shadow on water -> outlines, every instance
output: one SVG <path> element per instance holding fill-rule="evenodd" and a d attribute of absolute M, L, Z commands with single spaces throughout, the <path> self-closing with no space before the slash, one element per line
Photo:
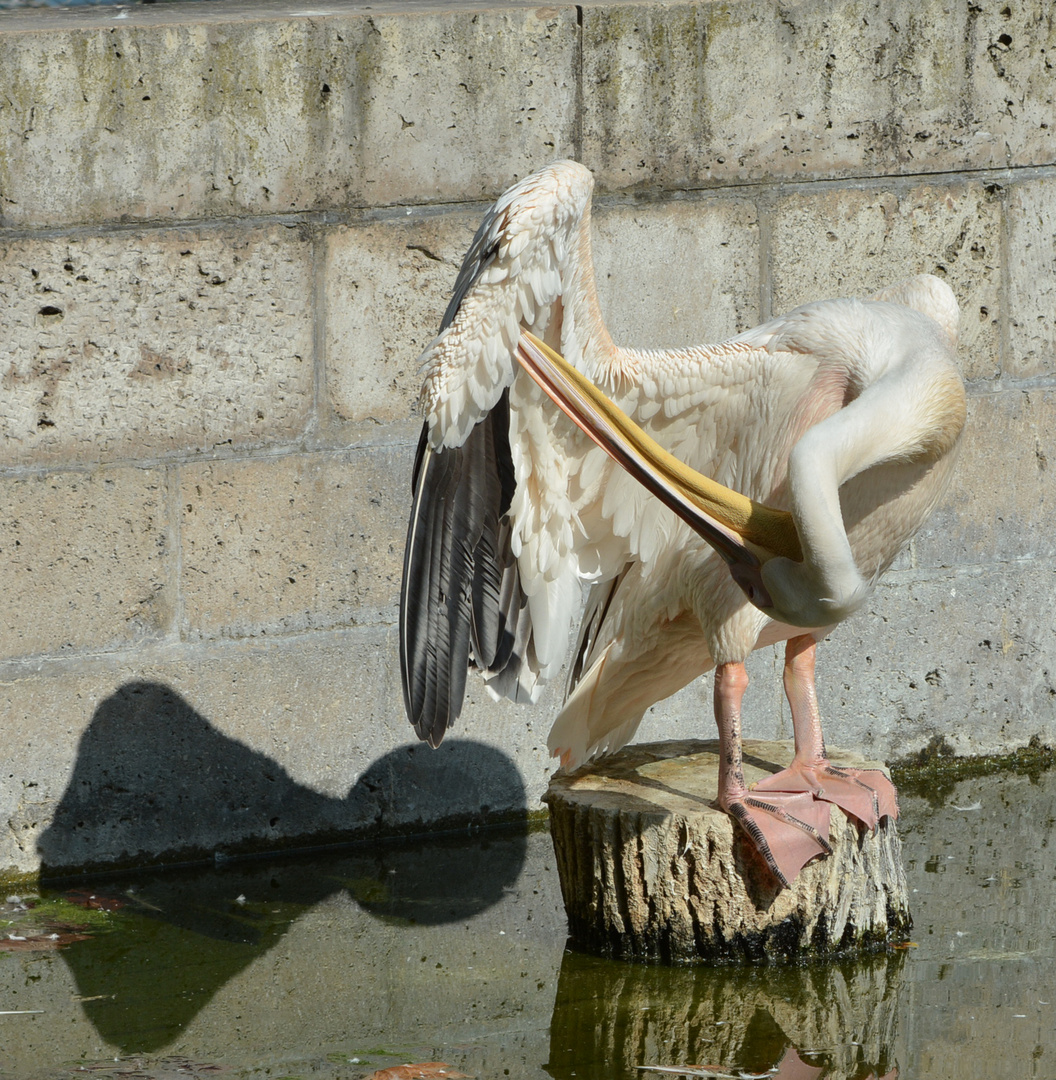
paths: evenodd
<path fill-rule="evenodd" d="M 499 901 L 517 880 L 525 859 L 526 833 L 507 833 L 390 844 L 382 848 L 329 855 L 324 862 L 290 857 L 268 867 L 242 862 L 216 869 L 144 875 L 99 883 L 94 902 L 120 908 L 112 931 L 97 934 L 60 953 L 74 979 L 86 1015 L 103 1039 L 123 1052 L 153 1052 L 168 1046 L 227 982 L 276 945 L 295 922 L 313 907 L 344 891 L 375 919 L 407 926 L 465 922 Z"/>
<path fill-rule="evenodd" d="M 274 760 L 221 733 L 172 689 L 159 683 L 137 682 L 125 685 L 99 705 L 81 741 L 71 779 L 49 827 L 39 841 L 45 876 L 79 865 L 99 865 L 128 851 L 199 853 L 204 849 L 233 848 L 247 835 L 263 840 L 281 836 L 286 821 L 319 828 L 332 840 L 350 826 L 384 828 L 445 807 L 464 820 L 482 819 L 489 807 L 516 808 L 522 816 L 522 827 L 504 833 L 367 843 L 328 856 L 325 863 L 289 856 L 267 869 L 244 861 L 221 861 L 217 868 L 172 873 L 132 872 L 99 884 L 97 903 L 121 908 L 119 932 L 100 934 L 61 954 L 73 974 L 87 1016 L 105 1040 L 123 1051 L 153 1051 L 166 1046 L 230 979 L 277 943 L 300 914 L 344 889 L 371 916 L 392 923 L 436 925 L 467 920 L 498 902 L 520 874 L 527 850 L 525 786 L 514 763 L 497 749 L 468 740 L 448 740 L 437 752 L 415 746 L 397 748 L 369 766 L 343 800 L 325 796 L 297 782 Z"/>
<path fill-rule="evenodd" d="M 613 1076 L 658 1076 L 662 1073 L 637 1072 L 646 1064 L 674 1069 L 685 1065 L 710 1066 L 730 1075 L 765 1075 L 791 1080 L 854 1080 L 898 1076 L 893 1057 L 905 957 L 903 953 L 874 956 L 851 962 L 802 967 L 705 967 L 669 968 L 622 963 L 567 952 L 563 958 L 550 1030 L 550 1058 L 545 1070 L 556 1080 L 589 1076 L 598 1062 L 605 1062 Z"/>

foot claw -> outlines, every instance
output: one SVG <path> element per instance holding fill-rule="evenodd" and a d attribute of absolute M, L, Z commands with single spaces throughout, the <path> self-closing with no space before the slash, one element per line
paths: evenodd
<path fill-rule="evenodd" d="M 899 813 L 897 790 L 892 782 L 881 769 L 840 769 L 844 774 L 853 776 L 876 794 L 878 813 L 878 820 L 886 816 L 894 820 L 898 819 Z"/>

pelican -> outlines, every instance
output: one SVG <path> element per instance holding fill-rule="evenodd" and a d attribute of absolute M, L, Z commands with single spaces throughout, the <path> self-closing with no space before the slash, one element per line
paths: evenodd
<path fill-rule="evenodd" d="M 564 705 L 550 731 L 548 747 L 566 771 L 630 742 L 648 708 L 712 669 L 720 753 L 718 804 L 741 825 L 783 886 L 814 858 L 827 854 L 830 803 L 870 828 L 897 811 L 896 790 L 880 771 L 835 768 L 826 755 L 814 683 L 816 643 L 866 602 L 881 575 L 929 515 L 947 487 L 965 419 L 965 391 L 954 360 L 959 309 L 949 287 L 932 276 L 917 276 L 866 298 L 811 303 L 717 345 L 651 352 L 614 346 L 599 310 L 591 257 L 589 170 L 561 160 L 515 184 L 487 211 L 462 265 L 438 335 L 423 353 L 422 430 L 416 461 L 400 606 L 400 651 L 405 709 L 419 737 L 435 747 L 460 714 L 469 667 L 478 668 L 493 696 L 531 702 L 565 661 L 570 633 L 588 584 Z M 741 705 L 748 681 L 744 662 L 754 649 L 785 641 L 784 681 L 796 746 L 792 765 L 748 789 L 741 757 Z"/>

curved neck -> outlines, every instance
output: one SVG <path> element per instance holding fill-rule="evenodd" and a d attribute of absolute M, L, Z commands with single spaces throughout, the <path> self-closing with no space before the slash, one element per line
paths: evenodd
<path fill-rule="evenodd" d="M 607 382 L 620 374 L 624 365 L 625 352 L 614 345 L 601 313 L 592 258 L 591 214 L 589 204 L 580 219 L 575 235 L 571 239 L 562 285 L 564 308 L 558 350 L 566 360 L 593 381 Z"/>

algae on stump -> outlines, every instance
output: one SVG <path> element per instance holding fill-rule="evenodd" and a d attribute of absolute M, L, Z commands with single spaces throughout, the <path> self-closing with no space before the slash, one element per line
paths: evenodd
<path fill-rule="evenodd" d="M 837 807 L 832 808 L 829 840 L 834 853 L 805 867 L 789 888 L 782 888 L 732 818 L 714 806 L 718 777 L 718 742 L 682 741 L 628 747 L 604 761 L 552 779 L 546 797 L 563 896 L 572 938 L 590 951 L 622 959 L 676 962 L 817 958 L 875 948 L 907 932 L 911 924 L 900 846 L 894 822 L 885 817 L 874 834 L 862 830 Z M 792 757 L 792 743 L 745 741 L 745 774 L 749 785 L 787 765 Z M 835 765 L 863 766 L 861 755 L 828 748 Z"/>

